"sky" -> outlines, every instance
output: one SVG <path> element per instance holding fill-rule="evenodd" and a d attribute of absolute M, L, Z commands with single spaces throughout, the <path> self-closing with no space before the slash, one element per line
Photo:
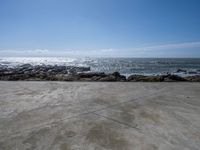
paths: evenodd
<path fill-rule="evenodd" d="M 0 0 L 0 57 L 9 56 L 77 56 L 100 57 L 196 57 L 200 58 L 200 0 Z"/>

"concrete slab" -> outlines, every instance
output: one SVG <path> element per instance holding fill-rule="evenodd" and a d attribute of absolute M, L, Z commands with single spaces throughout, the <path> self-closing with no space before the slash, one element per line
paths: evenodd
<path fill-rule="evenodd" d="M 115 83 L 103 82 L 105 83 L 87 82 L 23 82 L 0 82 L 0 150 L 29 150 L 33 149 L 40 150 L 103 150 L 130 150 L 134 149 L 139 150 L 175 149 L 186 150 L 197 150 L 200 146 L 200 98 L 200 83 L 120 83 L 122 82 Z"/>

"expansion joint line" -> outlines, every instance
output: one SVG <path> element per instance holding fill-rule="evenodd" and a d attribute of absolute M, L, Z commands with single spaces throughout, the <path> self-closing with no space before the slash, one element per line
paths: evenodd
<path fill-rule="evenodd" d="M 142 130 L 137 127 L 138 125 L 137 124 L 134 126 L 131 125 L 124 122 L 119 121 L 115 119 L 108 117 L 95 113 L 92 113 L 98 116 L 106 119 L 117 123 L 125 126 L 131 128 L 136 129 L 140 131 L 140 130 Z"/>

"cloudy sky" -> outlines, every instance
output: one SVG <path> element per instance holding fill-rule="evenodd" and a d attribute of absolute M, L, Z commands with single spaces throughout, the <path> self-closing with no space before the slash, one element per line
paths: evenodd
<path fill-rule="evenodd" d="M 200 57 L 200 0 L 0 0 L 0 56 L 78 56 L 101 57 Z"/>

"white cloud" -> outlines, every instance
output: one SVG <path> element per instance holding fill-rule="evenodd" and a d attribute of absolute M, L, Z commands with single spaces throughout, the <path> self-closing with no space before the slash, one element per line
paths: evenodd
<path fill-rule="evenodd" d="M 84 56 L 93 57 L 171 57 L 175 55 L 176 53 L 176 57 L 182 57 L 183 55 L 182 49 L 187 49 L 188 55 L 189 55 L 190 49 L 195 48 L 200 48 L 200 41 L 196 41 L 198 42 L 189 42 L 179 43 L 156 45 L 140 47 L 135 48 L 123 49 L 108 48 L 102 49 L 94 49 L 90 50 L 82 49 L 73 50 L 75 49 L 59 50 L 38 49 L 20 50 L 0 50 L 0 57 L 5 56 L 36 56 L 34 57 L 41 56 L 50 56 L 75 57 L 80 56 L 80 57 Z M 194 54 L 190 54 L 195 56 L 193 57 L 197 56 Z M 184 54 L 185 55 L 187 56 L 187 54 Z"/>
<path fill-rule="evenodd" d="M 32 51 L 31 49 L 30 52 L 34 52 L 33 51 L 35 52 L 42 53 L 42 54 L 49 53 L 49 50 L 47 49 L 36 49 Z"/>
<path fill-rule="evenodd" d="M 189 42 L 181 43 L 167 44 L 157 45 L 149 46 L 145 47 L 135 48 L 135 50 L 164 50 L 179 49 L 191 48 L 195 48 L 199 47 L 200 49 L 200 41 L 196 42 Z"/>

